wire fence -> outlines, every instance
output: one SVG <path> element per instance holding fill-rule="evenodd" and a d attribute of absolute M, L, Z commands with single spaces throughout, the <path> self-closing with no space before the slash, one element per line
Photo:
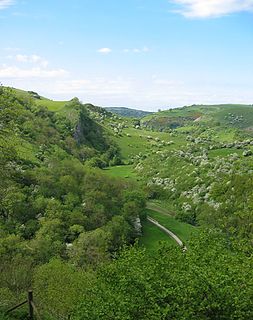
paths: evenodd
<path fill-rule="evenodd" d="M 39 313 L 37 309 L 35 303 L 34 305 L 33 295 L 33 291 L 31 290 L 28 291 L 27 300 L 24 301 L 13 307 L 6 312 L 6 314 L 8 314 L 12 312 L 17 309 L 26 304 L 28 304 L 28 309 L 29 319 L 32 320 L 36 319 L 41 320 L 41 318 Z"/>

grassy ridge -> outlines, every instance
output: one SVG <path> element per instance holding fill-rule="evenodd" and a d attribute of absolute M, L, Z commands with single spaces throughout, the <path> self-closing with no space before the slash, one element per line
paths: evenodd
<path fill-rule="evenodd" d="M 64 107 L 67 102 L 68 101 L 55 101 L 47 99 L 43 99 L 43 98 L 39 100 L 36 100 L 36 104 L 39 106 L 43 106 L 47 108 L 51 111 L 57 112 L 64 108 Z"/>

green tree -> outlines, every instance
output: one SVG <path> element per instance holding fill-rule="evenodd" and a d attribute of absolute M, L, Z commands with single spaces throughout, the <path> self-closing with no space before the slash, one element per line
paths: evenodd
<path fill-rule="evenodd" d="M 95 281 L 95 278 L 91 272 L 85 273 L 76 269 L 71 265 L 57 259 L 53 259 L 49 263 L 42 266 L 37 269 L 34 276 L 34 293 L 36 297 L 36 302 L 37 306 L 46 318 L 53 319 L 69 319 L 71 313 L 75 310 L 76 306 L 85 295 L 88 300 L 89 296 L 84 294 L 91 281 Z"/>
<path fill-rule="evenodd" d="M 76 265 L 84 268 L 95 267 L 104 262 L 107 262 L 109 259 L 109 251 L 108 253 L 109 245 L 110 235 L 102 229 L 96 229 L 96 230 L 88 232 L 81 233 L 78 238 L 73 244 L 73 246 L 70 250 L 69 254 L 70 258 Z"/>

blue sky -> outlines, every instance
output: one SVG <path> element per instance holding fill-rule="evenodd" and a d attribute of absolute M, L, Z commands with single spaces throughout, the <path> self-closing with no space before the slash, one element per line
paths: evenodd
<path fill-rule="evenodd" d="M 127 106 L 151 110 L 162 109 L 196 103 L 253 103 L 253 0 L 90 0 L 0 0 L 0 83 L 28 90 L 33 90 L 53 99 L 63 100 L 78 96 L 82 101 L 104 106 Z"/>

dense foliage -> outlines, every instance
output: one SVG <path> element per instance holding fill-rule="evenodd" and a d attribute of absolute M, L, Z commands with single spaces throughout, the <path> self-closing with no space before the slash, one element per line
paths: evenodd
<path fill-rule="evenodd" d="M 5 307 L 19 300 L 31 284 L 32 273 L 36 266 L 46 263 L 55 256 L 70 261 L 75 265 L 85 269 L 94 268 L 99 264 L 108 262 L 122 246 L 133 242 L 140 232 L 139 221 L 144 215 L 145 200 L 143 194 L 130 184 L 107 177 L 91 165 L 93 160 L 102 157 L 104 162 L 109 161 L 118 151 L 102 128 L 89 117 L 88 112 L 82 104 L 75 99 L 68 104 L 67 108 L 74 107 L 76 120 L 69 119 L 49 111 L 43 107 L 36 106 L 32 100 L 24 100 L 9 89 L 1 89 L 0 100 L 1 160 L 0 199 L 0 297 L 5 296 L 1 303 L 0 307 Z"/>
<path fill-rule="evenodd" d="M 252 155 L 253 143 L 250 130 L 246 130 L 250 124 L 251 106 L 243 106 L 241 116 L 237 106 L 220 106 L 214 107 L 194 106 L 147 116 L 143 121 L 136 119 L 123 119 L 93 105 L 83 105 L 76 97 L 68 102 L 55 104 L 33 92 L 23 94 L 0 86 L 0 314 L 15 304 L 23 300 L 29 287 L 33 287 L 36 304 L 43 320 L 71 319 L 75 320 L 88 319 L 158 319 L 192 320 L 199 319 L 253 319 L 253 275 L 252 248 L 253 240 Z M 147 213 L 154 217 L 145 207 L 146 196 L 155 203 L 162 205 L 165 213 L 162 220 L 167 227 L 175 218 L 193 225 L 180 231 L 194 230 L 194 235 L 185 235 L 187 250 L 161 243 L 156 251 L 145 250 L 137 243 L 141 233 L 141 227 Z M 10 315 L 11 319 L 26 319 L 26 310 L 21 310 Z M 123 162 L 131 164 L 123 168 L 115 167 Z M 175 217 L 167 216 L 169 209 Z M 109 170 L 100 170 L 113 165 Z"/>
<path fill-rule="evenodd" d="M 163 246 L 151 256 L 144 251 L 137 248 L 124 251 L 116 261 L 99 269 L 96 273 L 77 270 L 72 266 L 59 260 L 53 260 L 48 264 L 41 267 L 36 272 L 34 281 L 40 303 L 40 307 L 46 315 L 50 315 L 57 319 L 85 319 L 158 319 L 251 319 L 253 315 L 252 293 L 252 261 L 239 254 L 232 253 L 227 242 L 219 233 L 209 232 L 194 240 L 191 251 L 183 252 L 179 248 Z"/>

